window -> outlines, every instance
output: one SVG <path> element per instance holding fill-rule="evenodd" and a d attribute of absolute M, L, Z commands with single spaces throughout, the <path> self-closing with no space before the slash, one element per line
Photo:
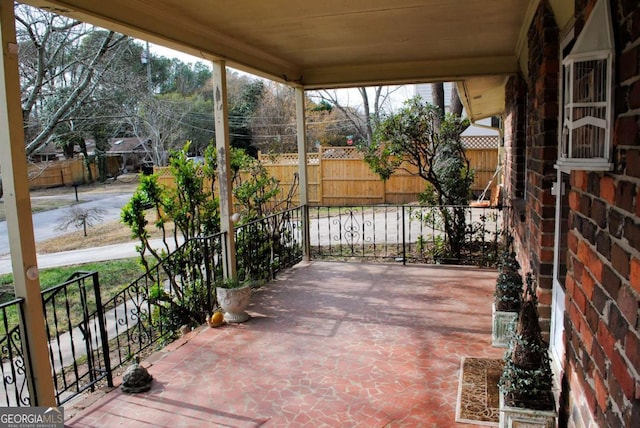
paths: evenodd
<path fill-rule="evenodd" d="M 560 170 L 610 170 L 612 166 L 610 160 L 612 125 L 612 105 L 613 42 L 611 19 L 608 2 L 604 0 L 599 0 L 568 55 L 563 59 L 562 92 L 562 126 L 560 138 L 559 158 L 557 164 Z"/>

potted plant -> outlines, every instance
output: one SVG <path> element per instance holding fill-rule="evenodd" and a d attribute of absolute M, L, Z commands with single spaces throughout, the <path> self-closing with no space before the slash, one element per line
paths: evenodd
<path fill-rule="evenodd" d="M 501 394 L 500 401 L 500 427 L 511 427 L 518 423 L 528 427 L 555 427 L 556 414 L 554 397 L 552 392 L 553 382 L 553 377 L 548 350 L 548 344 L 543 340 L 538 320 L 537 301 L 533 287 L 533 280 L 528 273 L 525 298 L 518 320 L 515 333 L 510 343 L 509 349 L 505 355 L 505 365 L 499 384 Z"/>
<path fill-rule="evenodd" d="M 523 280 L 519 272 L 520 266 L 516 259 L 516 255 L 513 249 L 513 236 L 507 235 L 505 248 L 500 257 L 499 266 L 499 272 L 494 295 L 495 297 L 492 314 L 493 318 L 492 339 L 492 345 L 496 347 L 507 347 L 510 339 L 517 316 L 522 304 Z"/>
<path fill-rule="evenodd" d="M 249 320 L 249 315 L 245 311 L 249 303 L 252 291 L 251 284 L 241 281 L 236 277 L 225 279 L 216 286 L 216 294 L 218 303 L 224 312 L 224 320 L 229 323 L 239 323 Z"/>

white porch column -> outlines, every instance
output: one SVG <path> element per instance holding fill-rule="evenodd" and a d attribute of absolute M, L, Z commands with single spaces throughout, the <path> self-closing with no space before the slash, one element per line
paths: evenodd
<path fill-rule="evenodd" d="M 308 186 L 307 163 L 306 129 L 305 120 L 305 108 L 304 87 L 295 87 L 296 101 L 296 113 L 297 135 L 299 162 L 299 186 L 300 204 L 302 208 L 302 233 L 303 261 L 310 261 L 310 239 L 309 226 L 308 203 Z"/>
<path fill-rule="evenodd" d="M 16 41 L 14 7 L 14 0 L 0 0 L 0 25 L 1 39 L 0 50 L 4 64 L 0 68 L 0 157 L 5 207 L 16 297 L 24 297 L 25 320 L 22 326 L 23 337 L 28 344 L 30 355 L 25 354 L 25 363 L 29 370 L 29 364 L 34 376 L 34 385 L 28 385 L 32 406 L 56 406 L 55 394 L 49 358 L 40 285 L 37 273 L 37 264 L 27 170 L 18 69 L 18 46 Z"/>
<path fill-rule="evenodd" d="M 226 232 L 226 245 L 223 249 L 225 261 L 224 268 L 224 278 L 236 277 L 237 273 L 236 254 L 233 222 L 230 217 L 233 213 L 232 186 L 230 168 L 230 145 L 228 111 L 228 100 L 226 70 L 226 65 L 224 61 L 213 61 L 214 110 L 217 162 L 218 183 L 219 189 L 221 231 Z"/>

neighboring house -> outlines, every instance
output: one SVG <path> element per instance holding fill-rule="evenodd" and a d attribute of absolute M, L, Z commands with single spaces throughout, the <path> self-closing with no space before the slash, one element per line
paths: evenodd
<path fill-rule="evenodd" d="M 498 126 L 492 118 L 484 118 L 471 123 L 471 124 L 461 135 L 463 144 L 465 148 L 474 149 L 498 149 L 500 141 L 499 129 Z M 432 92 L 432 88 L 431 84 L 416 84 L 414 88 L 414 94 L 429 102 L 433 102 Z M 444 90 L 445 108 L 445 112 L 449 111 L 452 90 L 454 82 L 446 82 L 443 84 Z M 466 114 L 463 110 L 463 116 Z"/>
<path fill-rule="evenodd" d="M 107 157 L 117 158 L 119 164 L 118 171 L 111 171 L 114 173 L 119 171 L 121 173 L 136 172 L 142 169 L 153 165 L 153 160 L 151 154 L 151 140 L 145 138 L 130 137 L 126 138 L 115 138 L 110 140 L 110 147 L 106 153 Z M 65 156 L 62 149 L 57 146 L 53 141 L 39 148 L 31 157 L 32 160 L 42 162 L 60 160 L 64 160 Z M 87 154 L 91 155 L 95 155 L 95 143 L 93 139 L 86 139 Z M 77 145 L 74 149 L 74 157 L 81 155 L 81 149 Z"/>
<path fill-rule="evenodd" d="M 126 173 L 139 171 L 144 168 L 153 167 L 153 159 L 151 155 L 151 141 L 147 138 L 130 137 L 126 138 L 110 139 L 110 148 L 107 152 L 107 155 L 118 156 L 120 159 L 120 172 Z"/>

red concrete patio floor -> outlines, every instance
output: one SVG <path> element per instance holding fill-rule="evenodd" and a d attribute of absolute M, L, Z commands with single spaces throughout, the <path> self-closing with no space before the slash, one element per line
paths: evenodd
<path fill-rule="evenodd" d="M 238 427 L 356 427 L 432 427 L 471 426 L 454 422 L 460 362 L 463 356 L 500 358 L 505 351 L 491 347 L 491 302 L 497 271 L 463 267 L 315 262 L 299 265 L 255 293 L 250 311 L 252 318 L 242 325 L 228 325 L 215 329 L 207 327 L 196 330 L 172 346 L 150 357 L 146 362 L 155 381 L 149 393 L 128 395 L 114 389 L 67 421 L 67 426 L 78 427 L 203 427 L 207 426 Z"/>

